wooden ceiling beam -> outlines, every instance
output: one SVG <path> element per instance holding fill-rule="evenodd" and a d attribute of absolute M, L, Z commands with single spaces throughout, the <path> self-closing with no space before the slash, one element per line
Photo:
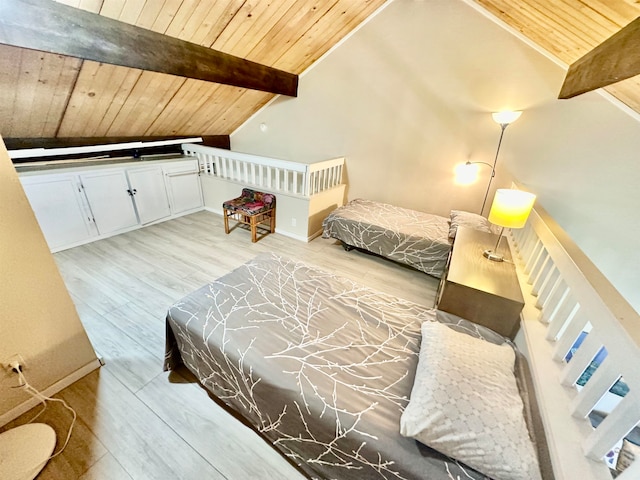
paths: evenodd
<path fill-rule="evenodd" d="M 634 76 L 640 74 L 640 17 L 639 17 L 572 64 L 567 73 L 559 95 L 559 99 L 568 99 L 587 92 L 610 85 Z"/>
<path fill-rule="evenodd" d="M 298 79 L 297 75 L 165 35 L 49 0 L 0 0 L 0 43 L 30 49 L 144 70 L 152 71 L 295 97 L 297 93 Z"/>

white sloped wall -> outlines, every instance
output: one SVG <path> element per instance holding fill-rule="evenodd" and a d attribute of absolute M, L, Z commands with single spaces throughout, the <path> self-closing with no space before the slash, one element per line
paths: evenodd
<path fill-rule="evenodd" d="M 568 100 L 556 100 L 565 72 L 563 68 L 474 8 L 469 0 L 395 0 L 301 77 L 298 99 L 279 97 L 242 126 L 230 137 L 233 150 L 307 162 L 345 155 L 347 164 L 348 198 L 365 197 L 444 215 L 452 209 L 479 211 L 488 178 L 488 167 L 481 169 L 481 181 L 467 188 L 453 184 L 453 167 L 467 160 L 493 162 L 500 130 L 489 113 L 505 109 L 524 110 L 523 116 L 506 130 L 498 163 L 501 170 L 493 186 L 509 186 L 508 172 L 537 195 L 540 202 L 635 308 L 640 311 L 640 254 L 636 244 L 639 236 L 640 166 L 636 158 L 640 148 L 640 122 L 596 92 Z"/>

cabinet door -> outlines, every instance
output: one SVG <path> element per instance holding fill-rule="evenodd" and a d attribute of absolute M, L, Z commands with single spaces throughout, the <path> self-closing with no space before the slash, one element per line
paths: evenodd
<path fill-rule="evenodd" d="M 103 170 L 98 172 L 81 174 L 80 178 L 92 213 L 99 232 L 102 235 L 115 232 L 129 228 L 138 224 L 133 202 L 130 194 L 127 180 L 124 170 Z"/>
<path fill-rule="evenodd" d="M 167 217 L 171 214 L 168 197 L 161 166 L 152 167 L 129 169 L 127 172 L 130 187 L 134 195 L 134 200 L 140 223 L 145 224 Z"/>
<path fill-rule="evenodd" d="M 189 160 L 165 166 L 164 171 L 168 189 L 171 212 L 174 215 L 190 211 L 195 211 L 203 206 L 203 201 L 197 160 Z"/>
<path fill-rule="evenodd" d="M 98 234 L 85 201 L 78 178 L 74 175 L 40 175 L 24 177 L 20 179 L 26 194 L 50 249 L 54 251 L 85 241 Z"/>

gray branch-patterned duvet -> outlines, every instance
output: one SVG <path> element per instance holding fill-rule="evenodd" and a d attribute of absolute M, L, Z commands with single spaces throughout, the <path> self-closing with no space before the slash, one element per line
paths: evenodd
<path fill-rule="evenodd" d="M 323 222 L 323 238 L 335 238 L 348 245 L 371 252 L 410 266 L 438 278 L 442 275 L 451 247 L 448 218 L 364 199 L 355 199 L 331 212 Z"/>
<path fill-rule="evenodd" d="M 171 369 L 182 363 L 197 376 L 202 385 L 233 410 L 239 413 L 278 450 L 312 479 L 485 479 L 482 475 L 399 433 L 399 419 L 409 400 L 420 349 L 420 325 L 426 321 L 441 321 L 498 344 L 505 339 L 488 330 L 465 321 L 368 288 L 308 265 L 269 254 L 262 254 L 246 264 L 189 295 L 171 307 L 167 317 L 167 349 L 165 369 Z"/>

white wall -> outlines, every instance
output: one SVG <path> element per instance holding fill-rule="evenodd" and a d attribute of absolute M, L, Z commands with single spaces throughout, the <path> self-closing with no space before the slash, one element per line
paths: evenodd
<path fill-rule="evenodd" d="M 348 198 L 366 197 L 445 215 L 454 207 L 478 212 L 485 191 L 488 168 L 482 169 L 483 180 L 468 188 L 453 185 L 453 166 L 467 160 L 492 162 L 500 130 L 491 120 L 490 112 L 508 109 L 525 110 L 522 118 L 507 128 L 498 164 L 537 194 L 541 203 L 639 312 L 640 308 L 640 254 L 636 246 L 640 226 L 635 205 L 640 203 L 640 168 L 634 158 L 640 147 L 640 123 L 594 92 L 569 100 L 556 100 L 565 74 L 562 68 L 461 0 L 396 0 L 300 78 L 299 98 L 277 98 L 230 137 L 233 150 L 308 162 L 339 156 L 347 157 Z M 508 185 L 508 173 L 504 170 L 496 179 L 495 186 Z M 267 132 L 260 131 L 259 124 L 266 123 Z"/>
<path fill-rule="evenodd" d="M 2 274 L 0 281 L 0 363 L 4 363 L 15 354 L 21 354 L 26 365 L 24 372 L 30 383 L 41 391 L 46 389 L 92 364 L 97 365 L 96 356 L 78 316 L 24 192 L 0 136 L 0 270 Z M 18 383 L 16 375 L 0 367 L 0 425 L 11 419 L 11 413 L 32 398 L 21 389 L 14 388 Z"/>

